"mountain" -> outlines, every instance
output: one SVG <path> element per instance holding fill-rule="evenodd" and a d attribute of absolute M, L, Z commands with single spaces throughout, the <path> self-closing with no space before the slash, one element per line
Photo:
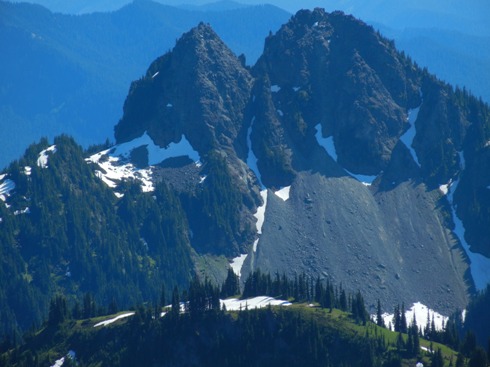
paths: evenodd
<path fill-rule="evenodd" d="M 3 67 L 0 71 L 0 118 L 3 137 L 0 146 L 0 168 L 22 155 L 25 146 L 45 136 L 51 139 L 62 133 L 72 135 L 85 147 L 112 138 L 112 127 L 120 117 L 122 105 L 131 81 L 137 78 L 152 60 L 171 48 L 182 33 L 200 21 L 209 22 L 217 32 L 236 54 L 245 53 L 249 65 L 254 64 L 262 50 L 264 37 L 289 19 L 290 14 L 273 6 L 249 6 L 227 1 L 195 6 L 168 6 L 147 1 L 128 2 L 124 1 L 70 2 L 41 0 L 36 2 L 49 8 L 54 14 L 37 5 L 1 2 L 0 16 L 0 43 L 4 52 Z M 475 14 L 485 14 L 486 4 L 470 3 L 462 10 L 457 3 L 445 10 L 426 2 L 417 5 L 397 2 L 394 8 L 391 3 L 371 2 L 367 5 L 349 1 L 325 4 L 331 9 L 342 9 L 370 22 L 386 36 L 394 38 L 398 47 L 411 56 L 416 62 L 449 83 L 460 86 L 489 102 L 490 94 L 487 87 L 490 83 L 486 66 L 489 62 L 488 31 L 485 20 Z M 298 5 L 283 3 L 290 11 Z M 111 13 L 91 13 L 94 11 L 111 11 Z M 82 108 L 79 100 L 85 101 Z"/>
<path fill-rule="evenodd" d="M 301 12 L 266 41 L 264 53 L 250 72 L 254 80 L 247 106 L 243 108 L 243 97 L 233 106 L 243 110 L 243 116 L 227 106 L 229 95 L 222 81 L 247 73 L 236 60 L 210 62 L 210 55 L 221 55 L 210 29 L 202 24 L 197 30 L 204 36 L 186 35 L 181 40 L 187 45 L 198 43 L 199 60 L 208 66 L 205 72 L 193 64 L 199 84 L 189 89 L 190 82 L 174 70 L 173 65 L 187 65 L 187 58 L 180 55 L 180 46 L 151 65 L 145 77 L 133 84 L 125 105 L 125 114 L 115 129 L 117 144 L 131 140 L 145 133 L 160 147 L 167 146 L 185 136 L 203 160 L 210 151 L 221 151 L 230 172 L 233 187 L 245 194 L 244 187 L 250 187 L 250 174 L 235 174 L 237 157 L 252 170 L 257 178 L 256 190 L 270 188 L 261 193 L 262 200 L 242 198 L 238 212 L 250 212 L 258 218 L 265 209 L 264 227 L 256 226 L 261 239 L 248 244 L 243 274 L 257 267 L 280 273 L 322 273 L 340 282 L 354 286 L 354 279 L 362 278 L 372 290 L 370 301 L 400 297 L 400 285 L 409 299 L 422 296 L 428 305 L 437 298 L 435 306 L 466 303 L 465 254 L 457 244 L 462 231 L 453 231 L 453 219 L 459 227 L 462 219 L 466 230 L 466 239 L 474 249 L 488 255 L 488 247 L 480 223 L 487 222 L 484 206 L 468 204 L 467 195 L 479 195 L 475 202 L 486 202 L 487 189 L 465 175 L 485 162 L 488 128 L 488 109 L 483 103 L 449 87 L 415 66 L 408 58 L 396 52 L 393 45 L 363 23 L 339 13 L 327 14 L 316 10 Z M 423 272 L 435 260 L 442 267 L 431 271 L 433 281 L 443 280 L 435 296 L 434 285 L 423 281 L 429 276 Z M 483 288 L 489 279 L 475 267 L 471 269 L 478 289 Z M 289 197 L 285 202 L 271 193 L 289 187 Z M 174 105 L 175 95 L 185 96 L 186 110 Z M 487 258 L 472 253 L 463 242 L 474 265 Z M 361 175 L 370 176 L 370 185 L 363 185 Z M 233 90 L 247 92 L 247 83 Z M 224 131 L 220 121 L 226 122 L 228 129 Z M 453 182 L 449 196 L 444 194 Z M 204 241 L 195 235 L 193 242 Z M 195 61 L 195 54 L 186 56 Z"/>
<path fill-rule="evenodd" d="M 490 279 L 488 271 L 490 248 L 486 234 L 490 219 L 489 184 L 490 109 L 485 103 L 440 81 L 416 65 L 371 27 L 345 13 L 301 10 L 275 33 L 267 36 L 263 54 L 252 68 L 231 51 L 209 24 L 202 23 L 183 35 L 172 50 L 153 61 L 143 76 L 132 83 L 123 108 L 124 114 L 115 127 L 116 145 L 107 144 L 84 152 L 72 139 L 62 135 L 50 145 L 46 139 L 30 147 L 23 158 L 11 164 L 0 178 L 2 259 L 7 259 L 0 275 L 2 331 L 25 329 L 48 313 L 49 300 L 58 293 L 64 294 L 73 305 L 90 296 L 105 308 L 114 300 L 121 308 L 158 299 L 162 288 L 168 293 L 175 286 L 186 287 L 194 275 L 221 285 L 230 267 L 244 280 L 256 270 L 293 278 L 330 280 L 352 293 L 362 289 L 370 313 L 379 299 L 388 310 L 396 305 L 420 302 L 445 315 L 466 306 L 470 293 L 484 288 Z"/>
<path fill-rule="evenodd" d="M 99 13 L 75 16 L 50 12 L 42 6 L 22 3 L 17 4 L 1 1 L 0 6 L 0 42 L 3 51 L 2 64 L 0 71 L 0 127 L 3 131 L 0 152 L 0 167 L 4 167 L 13 160 L 21 156 L 26 146 L 43 137 L 53 139 L 56 135 L 69 134 L 85 147 L 112 138 L 114 125 L 121 116 L 121 109 L 131 81 L 138 78 L 151 61 L 171 48 L 182 33 L 201 21 L 209 22 L 237 54 L 245 54 L 251 64 L 256 61 L 263 47 L 263 39 L 270 31 L 276 29 L 289 18 L 290 14 L 272 6 L 251 6 L 238 9 L 201 11 L 180 9 L 148 1 L 137 1 L 111 13 Z"/>

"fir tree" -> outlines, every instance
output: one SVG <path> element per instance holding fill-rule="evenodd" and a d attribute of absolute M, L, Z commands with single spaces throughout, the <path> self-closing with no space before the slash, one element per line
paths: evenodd
<path fill-rule="evenodd" d="M 377 303 L 377 307 L 376 320 L 376 324 L 381 327 L 385 327 L 385 323 L 383 318 L 382 315 L 382 311 L 380 301 L 378 298 Z"/>
<path fill-rule="evenodd" d="M 405 312 L 405 306 L 403 302 L 402 305 L 400 316 L 400 331 L 403 333 L 407 333 L 408 330 L 406 317 Z"/>

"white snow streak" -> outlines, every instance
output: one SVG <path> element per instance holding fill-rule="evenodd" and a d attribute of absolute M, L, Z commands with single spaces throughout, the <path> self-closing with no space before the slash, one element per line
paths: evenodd
<path fill-rule="evenodd" d="M 31 208 L 27 207 L 26 208 L 22 210 L 18 210 L 14 211 L 14 215 L 17 215 L 15 216 L 22 214 L 30 214 L 30 209 Z"/>
<path fill-rule="evenodd" d="M 134 312 L 129 312 L 117 316 L 117 317 L 100 322 L 94 325 L 94 327 L 105 326 L 106 326 L 119 320 L 125 318 L 132 316 L 136 313 Z"/>
<path fill-rule="evenodd" d="M 316 124 L 315 128 L 317 132 L 316 132 L 315 136 L 319 145 L 324 148 L 328 155 L 336 162 L 338 158 L 335 147 L 334 141 L 332 136 L 325 138 L 322 135 L 321 124 Z M 352 173 L 344 168 L 345 171 L 350 175 L 366 186 L 370 186 L 377 176 L 372 176 L 357 174 Z"/>
<path fill-rule="evenodd" d="M 15 182 L 9 179 L 5 179 L 1 184 L 0 182 L 0 200 L 4 201 L 5 202 L 7 197 L 10 196 L 11 190 L 12 192 L 15 188 Z M 1 180 L 7 175 L 0 175 L 0 180 Z"/>
<path fill-rule="evenodd" d="M 322 132 L 321 125 L 320 123 L 315 126 L 316 132 L 315 136 L 319 145 L 324 148 L 328 155 L 333 158 L 336 163 L 338 159 L 334 143 L 333 136 L 332 136 L 325 138 L 322 136 Z"/>
<path fill-rule="evenodd" d="M 248 255 L 247 254 L 243 254 L 239 256 L 235 258 L 234 258 L 230 264 L 230 266 L 235 274 L 239 277 L 241 276 L 241 270 L 243 266 L 243 264 Z"/>
<path fill-rule="evenodd" d="M 49 157 L 48 153 L 54 154 L 57 150 L 55 145 L 53 145 L 42 151 L 39 154 L 37 161 L 37 166 L 43 168 L 47 168 L 48 161 L 48 157 Z"/>
<path fill-rule="evenodd" d="M 169 158 L 184 156 L 188 156 L 192 160 L 196 162 L 200 161 L 200 157 L 197 151 L 194 150 L 184 135 L 182 135 L 181 140 L 177 143 L 170 143 L 167 148 L 162 148 L 155 144 L 150 136 L 146 132 L 139 138 L 137 138 L 129 142 L 117 145 L 113 155 L 116 156 L 122 156 L 128 158 L 131 151 L 136 148 L 143 146 L 147 146 L 149 165 L 153 165 L 158 164 Z"/>
<path fill-rule="evenodd" d="M 344 168 L 344 169 L 347 173 L 366 186 L 371 186 L 373 182 L 376 178 L 377 176 L 374 175 L 374 176 L 367 175 L 355 174 L 349 171 Z"/>
<path fill-rule="evenodd" d="M 265 214 L 267 203 L 268 193 L 267 189 L 265 189 L 260 192 L 262 198 L 264 202 L 263 205 L 257 208 L 257 212 L 253 215 L 255 216 L 257 220 L 256 224 L 257 234 L 260 236 L 262 233 L 262 227 L 265 220 Z M 253 252 L 256 252 L 259 240 L 259 239 L 260 238 L 256 239 L 253 245 Z"/>
<path fill-rule="evenodd" d="M 159 71 L 158 71 L 152 75 L 152 78 L 154 78 L 159 75 Z"/>
<path fill-rule="evenodd" d="M 250 127 L 248 128 L 247 135 L 247 146 L 248 150 L 247 163 L 248 167 L 254 172 L 259 182 L 259 185 L 263 188 L 261 177 L 258 167 L 257 162 L 257 158 L 254 153 L 252 149 L 251 135 L 254 122 L 255 122 L 255 117 L 253 117 L 251 123 Z"/>
<path fill-rule="evenodd" d="M 290 194 L 290 190 L 291 186 L 287 186 L 273 193 L 284 201 L 287 201 L 289 198 Z"/>
<path fill-rule="evenodd" d="M 290 306 L 291 304 L 290 302 L 283 300 L 277 300 L 271 297 L 263 296 L 262 296 L 241 300 L 233 298 L 234 299 L 220 300 L 221 306 L 225 305 L 227 311 L 232 311 L 249 310 L 257 308 L 263 308 L 269 306 Z"/>
<path fill-rule="evenodd" d="M 55 363 L 50 367 L 60 367 L 64 364 L 65 360 L 66 356 L 67 357 L 71 360 L 75 360 L 76 356 L 75 352 L 72 350 L 70 350 L 67 355 L 55 361 Z"/>
<path fill-rule="evenodd" d="M 24 169 L 24 174 L 28 176 L 30 176 L 32 172 L 32 167 L 28 166 L 25 166 Z"/>
<path fill-rule="evenodd" d="M 281 116 L 284 116 L 284 114 L 282 110 L 278 109 L 277 112 L 279 115 L 279 116 L 283 117 Z"/>
<path fill-rule="evenodd" d="M 408 116 L 407 120 L 409 124 L 409 128 L 399 139 L 406 145 L 410 152 L 414 160 L 419 167 L 421 166 L 418 159 L 416 152 L 412 146 L 414 138 L 416 134 L 415 122 L 417 119 L 420 108 L 420 106 L 414 109 L 410 109 L 408 112 Z"/>
<path fill-rule="evenodd" d="M 55 363 L 50 367 L 61 367 L 64 363 L 65 357 L 63 357 L 59 359 L 55 361 Z"/>
<path fill-rule="evenodd" d="M 449 193 L 447 194 L 447 198 L 450 203 L 453 221 L 455 225 L 453 232 L 459 239 L 470 261 L 470 270 L 477 290 L 483 290 L 490 282 L 490 259 L 478 253 L 475 253 L 471 251 L 469 246 L 465 239 L 465 229 L 463 224 L 456 212 L 456 207 L 454 203 L 454 194 L 459 184 L 459 178 L 449 186 Z M 462 152 L 459 153 L 460 159 L 461 170 L 464 169 L 465 162 L 464 157 Z"/>

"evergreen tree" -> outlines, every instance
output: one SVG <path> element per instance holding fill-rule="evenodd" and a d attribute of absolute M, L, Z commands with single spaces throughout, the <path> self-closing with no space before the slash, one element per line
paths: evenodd
<path fill-rule="evenodd" d="M 53 299 L 51 300 L 50 304 L 48 321 L 48 325 L 55 326 L 65 321 L 68 316 L 68 311 L 65 297 L 61 296 L 62 295 L 58 295 Z"/>
<path fill-rule="evenodd" d="M 464 367 L 465 363 L 464 357 L 462 353 L 458 353 L 455 367 Z"/>
<path fill-rule="evenodd" d="M 403 302 L 402 305 L 400 316 L 400 331 L 403 333 L 407 333 L 408 330 L 406 317 L 405 312 L 405 306 Z"/>
<path fill-rule="evenodd" d="M 487 357 L 486 353 L 484 349 L 479 346 L 475 348 L 471 354 L 468 366 L 471 367 L 486 367 L 487 365 Z"/>
<path fill-rule="evenodd" d="M 461 348 L 461 351 L 465 357 L 469 358 L 471 354 L 475 349 L 477 345 L 476 341 L 476 337 L 474 333 L 471 331 L 467 331 L 463 340 Z"/>
<path fill-rule="evenodd" d="M 347 302 L 347 298 L 345 290 L 341 288 L 340 292 L 339 301 L 339 306 L 341 310 L 346 311 L 348 306 Z"/>
<path fill-rule="evenodd" d="M 222 286 L 221 293 L 221 297 L 226 298 L 231 296 L 238 295 L 240 292 L 239 279 L 238 275 L 235 274 L 232 268 L 229 268 L 227 273 L 227 277 L 225 281 Z"/>
<path fill-rule="evenodd" d="M 175 286 L 172 293 L 172 299 L 171 306 L 172 306 L 171 310 L 171 314 L 175 317 L 177 317 L 180 313 L 180 298 L 179 291 L 177 286 Z"/>
<path fill-rule="evenodd" d="M 90 318 L 96 316 L 96 305 L 92 295 L 90 293 L 86 293 L 84 296 L 83 301 L 83 306 L 82 315 L 84 319 Z"/>
<path fill-rule="evenodd" d="M 385 323 L 383 318 L 382 315 L 382 311 L 380 301 L 378 298 L 377 303 L 377 307 L 376 320 L 376 324 L 381 327 L 385 327 Z"/>
<path fill-rule="evenodd" d="M 441 349 L 439 347 L 438 350 L 434 353 L 432 354 L 431 359 L 431 367 L 444 367 L 444 362 Z"/>
<path fill-rule="evenodd" d="M 401 322 L 400 307 L 398 304 L 394 309 L 394 331 L 399 332 L 401 331 Z"/>
<path fill-rule="evenodd" d="M 167 302 L 166 296 L 165 287 L 163 284 L 161 288 L 160 299 L 160 307 L 162 308 L 166 306 L 167 305 L 166 301 Z"/>

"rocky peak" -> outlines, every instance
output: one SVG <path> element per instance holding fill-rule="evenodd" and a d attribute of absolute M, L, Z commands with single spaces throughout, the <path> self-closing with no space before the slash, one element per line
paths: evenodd
<path fill-rule="evenodd" d="M 275 34 L 267 39 L 264 52 L 254 69 L 255 74 L 267 74 L 271 84 L 279 86 L 282 90 L 274 95 L 275 106 L 285 114 L 284 120 L 290 119 L 289 135 L 296 146 L 298 154 L 309 155 L 316 124 L 321 123 L 323 131 L 333 138 L 338 149 L 338 161 L 351 172 L 375 175 L 387 168 L 393 150 L 399 138 L 408 127 L 406 120 L 408 109 L 420 106 L 420 78 L 411 62 L 398 53 L 391 42 L 383 38 L 363 22 L 339 12 L 329 14 L 318 8 L 312 11 L 304 10 L 299 12 Z M 280 106 L 286 106 L 294 108 L 287 113 Z M 302 137 L 297 133 L 299 124 L 303 132 Z M 284 91 L 296 90 L 296 96 Z M 298 101 L 293 107 L 292 99 Z"/>
<path fill-rule="evenodd" d="M 248 100 L 252 83 L 251 75 L 229 48 L 223 43 L 209 25 L 202 23 L 181 37 L 172 51 L 161 57 L 152 64 L 143 78 L 133 83 L 124 107 L 124 116 L 116 127 L 115 132 L 117 142 L 127 141 L 141 135 L 146 131 L 161 147 L 177 141 L 184 134 L 193 146 L 201 155 L 205 155 L 209 150 L 218 147 L 229 147 L 236 139 L 242 123 L 243 111 Z"/>

